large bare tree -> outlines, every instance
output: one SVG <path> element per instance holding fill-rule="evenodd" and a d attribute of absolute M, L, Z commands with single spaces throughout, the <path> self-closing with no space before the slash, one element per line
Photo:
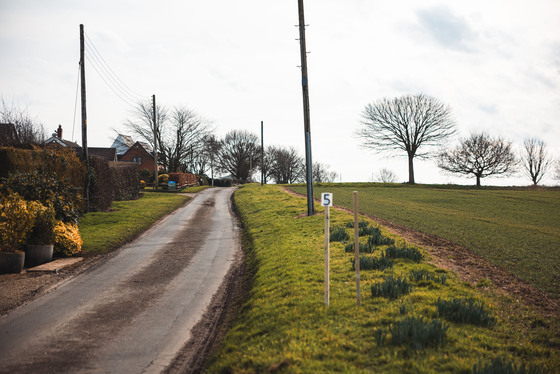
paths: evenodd
<path fill-rule="evenodd" d="M 131 113 L 131 118 L 127 119 L 124 124 L 127 129 L 132 133 L 131 135 L 142 142 L 147 143 L 154 150 L 158 151 L 158 162 L 159 162 L 166 166 L 167 162 L 164 155 L 161 154 L 163 148 L 163 129 L 168 119 L 168 111 L 166 107 L 160 105 L 156 105 L 156 120 L 155 125 L 153 119 L 153 108 L 152 101 L 144 101 L 138 102 L 136 106 Z M 154 144 L 154 133 L 157 129 L 157 138 Z"/>
<path fill-rule="evenodd" d="M 329 166 L 321 163 L 313 162 L 313 183 L 333 183 L 339 175 L 334 171 L 329 170 Z"/>
<path fill-rule="evenodd" d="M 429 146 L 440 145 L 442 141 L 455 133 L 455 123 L 452 116 L 450 107 L 444 104 L 435 98 L 422 94 L 414 94 L 391 99 L 384 98 L 366 106 L 362 113 L 361 128 L 355 133 L 361 139 L 363 147 L 379 153 L 390 151 L 404 151 L 408 159 L 409 183 L 415 184 L 413 161 L 415 157 L 421 158 L 427 156 L 429 151 L 422 151 Z"/>
<path fill-rule="evenodd" d="M 552 160 L 548 155 L 546 148 L 546 144 L 541 140 L 534 138 L 529 138 L 524 140 L 524 154 L 522 154 L 521 159 L 522 164 L 527 176 L 530 178 L 534 185 L 538 184 L 552 165 Z"/>
<path fill-rule="evenodd" d="M 277 184 L 289 184 L 305 180 L 305 166 L 304 159 L 300 156 L 295 148 L 291 147 L 270 147 L 271 159 L 270 174 Z"/>
<path fill-rule="evenodd" d="M 505 176 L 514 174 L 517 161 L 510 142 L 503 139 L 490 137 L 487 133 L 482 132 L 473 134 L 469 137 L 461 140 L 459 145 L 456 148 L 445 150 L 438 155 L 438 166 L 444 170 L 453 173 L 476 176 L 476 186 L 481 186 L 481 179 L 488 176 Z"/>
<path fill-rule="evenodd" d="M 257 135 L 244 130 L 232 130 L 226 134 L 220 145 L 220 150 L 218 160 L 219 167 L 223 172 L 230 173 L 232 177 L 241 183 L 245 183 L 249 181 L 252 173 L 259 166 L 260 158 L 260 141 Z"/>

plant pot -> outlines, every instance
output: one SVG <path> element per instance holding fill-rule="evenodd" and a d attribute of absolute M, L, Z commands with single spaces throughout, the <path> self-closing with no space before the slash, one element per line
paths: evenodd
<path fill-rule="evenodd" d="M 24 264 L 25 260 L 25 252 L 19 251 L 14 252 L 0 252 L 0 274 L 19 274 L 23 269 Z"/>
<path fill-rule="evenodd" d="M 52 261 L 53 253 L 53 244 L 47 244 L 35 245 L 27 244 L 25 252 L 25 264 L 27 267 L 31 267 L 43 264 Z"/>

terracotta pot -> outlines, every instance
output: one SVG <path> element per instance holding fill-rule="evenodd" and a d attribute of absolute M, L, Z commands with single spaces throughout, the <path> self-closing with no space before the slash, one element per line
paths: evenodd
<path fill-rule="evenodd" d="M 36 266 L 45 263 L 52 261 L 53 253 L 53 245 L 49 244 L 35 245 L 27 244 L 25 252 L 25 266 L 30 267 Z"/>
<path fill-rule="evenodd" d="M 0 274 L 19 274 L 23 269 L 24 264 L 25 260 L 25 252 L 19 251 L 14 252 L 0 252 Z"/>

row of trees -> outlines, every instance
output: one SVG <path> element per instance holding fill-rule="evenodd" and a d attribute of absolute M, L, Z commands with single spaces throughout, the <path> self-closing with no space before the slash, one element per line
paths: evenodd
<path fill-rule="evenodd" d="M 305 178 L 305 161 L 293 147 L 279 146 L 265 146 L 263 157 L 264 162 L 261 162 L 261 150 L 260 139 L 256 134 L 242 130 L 233 130 L 227 133 L 222 140 L 215 136 L 215 129 L 209 121 L 194 111 L 183 107 L 178 107 L 171 109 L 161 106 L 156 106 L 156 122 L 154 127 L 152 102 L 140 102 L 130 118 L 125 123 L 125 127 L 136 137 L 156 148 L 158 152 L 158 160 L 168 172 L 187 172 L 214 177 L 214 172 L 229 174 L 232 178 L 242 183 L 250 181 L 255 173 L 262 172 L 264 182 L 287 183 L 303 182 Z M 329 170 L 328 166 L 316 162 L 313 166 L 313 182 L 333 182 L 338 174 Z"/>
<path fill-rule="evenodd" d="M 13 102 L 9 105 L 2 96 L 0 99 L 0 123 L 9 124 L 14 125 L 13 131 L 5 131 L 0 138 L 0 146 L 41 145 L 45 139 L 45 132 L 43 124 L 39 122 L 29 114 L 27 108 L 22 108 Z"/>
<path fill-rule="evenodd" d="M 423 94 L 416 94 L 390 99 L 384 98 L 366 106 L 362 114 L 361 128 L 355 133 L 361 140 L 361 145 L 376 152 L 399 151 L 405 152 L 408 159 L 409 183 L 415 184 L 413 158 L 434 157 L 434 151 L 430 152 L 430 147 L 440 146 L 456 133 L 456 125 L 449 106 L 434 98 Z M 522 154 L 518 158 L 511 143 L 500 137 L 493 137 L 483 131 L 460 140 L 458 147 L 440 150 L 435 156 L 438 166 L 447 172 L 466 175 L 473 175 L 476 179 L 476 185 L 480 186 L 482 178 L 490 176 L 505 176 L 517 173 L 521 167 L 536 186 L 552 168 L 554 161 L 547 152 L 545 143 L 539 139 L 531 138 L 525 140 Z M 394 179 L 394 175 L 388 175 L 389 171 L 383 170 L 378 177 L 385 181 Z M 556 178 L 560 180 L 560 161 L 556 161 Z"/>

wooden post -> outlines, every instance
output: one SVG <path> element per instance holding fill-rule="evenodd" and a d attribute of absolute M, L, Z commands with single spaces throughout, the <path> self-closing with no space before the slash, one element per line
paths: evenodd
<path fill-rule="evenodd" d="M 264 161 L 264 136 L 263 121 L 261 121 L 261 185 L 264 185 L 264 172 L 265 168 Z"/>
<path fill-rule="evenodd" d="M 355 247 L 355 258 L 356 280 L 356 289 L 357 305 L 359 306 L 361 303 L 360 278 L 360 271 L 359 234 L 358 209 L 358 192 L 354 190 L 353 195 L 354 222 Z"/>
<path fill-rule="evenodd" d="M 327 204 L 325 207 L 325 222 L 324 226 L 325 238 L 325 243 L 324 264 L 325 272 L 324 276 L 325 288 L 325 299 L 324 301 L 326 306 L 329 306 L 330 293 L 329 286 L 329 282 L 330 276 L 329 278 L 330 266 L 329 262 L 330 254 L 330 208 Z"/>
<path fill-rule="evenodd" d="M 155 182 L 154 180 L 155 190 L 158 190 L 158 165 L 157 144 L 157 121 L 156 114 L 156 99 L 154 94 L 152 97 L 153 111 L 152 115 L 153 115 L 154 137 L 154 164 L 155 162 L 154 174 Z"/>
<path fill-rule="evenodd" d="M 87 123 L 86 100 L 85 66 L 85 54 L 84 25 L 80 23 L 80 63 L 81 97 L 81 106 L 82 128 L 82 155 L 86 168 L 86 179 L 84 187 L 84 197 L 86 204 L 86 212 L 89 212 L 90 206 L 90 198 L 89 194 L 90 182 L 90 177 L 91 171 L 89 165 L 87 134 Z"/>

